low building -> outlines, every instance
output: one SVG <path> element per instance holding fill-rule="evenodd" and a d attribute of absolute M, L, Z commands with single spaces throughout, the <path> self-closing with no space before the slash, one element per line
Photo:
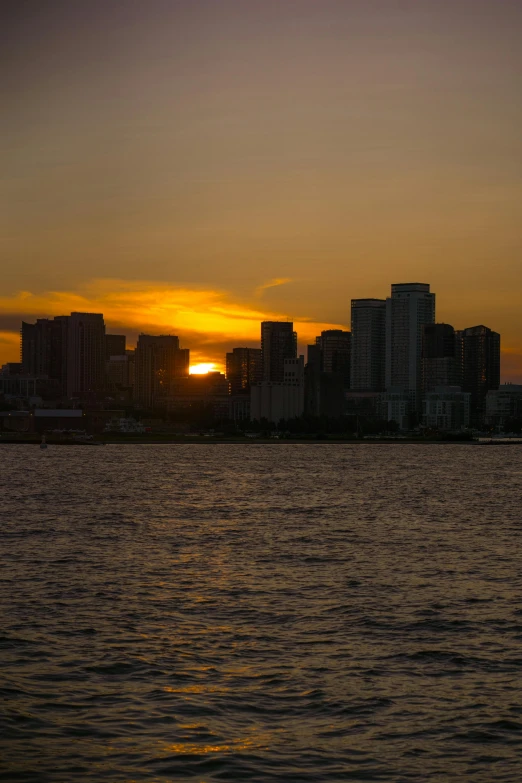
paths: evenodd
<path fill-rule="evenodd" d="M 423 401 L 423 423 L 425 427 L 442 431 L 456 431 L 468 428 L 470 424 L 470 394 L 463 392 L 459 386 L 440 386 L 425 394 Z"/>
<path fill-rule="evenodd" d="M 27 400 L 34 397 L 44 399 L 57 399 L 61 394 L 59 382 L 46 376 L 34 376 L 22 374 L 12 374 L 7 373 L 0 375 L 0 394 L 2 394 L 7 398 Z"/>
<path fill-rule="evenodd" d="M 370 419 L 374 419 L 381 418 L 381 407 L 380 405 L 381 393 L 369 391 L 350 391 L 345 393 L 345 411 L 346 415 L 359 416 Z"/>
<path fill-rule="evenodd" d="M 284 359 L 284 382 L 265 382 L 251 387 L 251 399 L 250 411 L 251 419 L 259 421 L 265 419 L 276 424 L 281 420 L 292 419 L 302 416 L 304 412 L 304 356 L 293 359 Z"/>
<path fill-rule="evenodd" d="M 0 430 L 9 433 L 34 433 L 34 417 L 30 411 L 0 411 Z"/>
<path fill-rule="evenodd" d="M 146 432 L 146 428 L 144 424 L 133 418 L 127 417 L 113 417 L 106 423 L 103 431 L 109 433 L 142 434 Z"/>
<path fill-rule="evenodd" d="M 34 431 L 42 434 L 52 430 L 86 430 L 86 419 L 84 411 L 80 409 L 36 409 L 34 412 Z"/>
<path fill-rule="evenodd" d="M 179 378 L 172 381 L 170 394 L 167 403 L 167 410 L 173 411 L 198 407 L 210 407 L 215 417 L 229 419 L 229 382 L 221 372 L 210 372 L 205 374 L 194 374 L 184 378 Z"/>
<path fill-rule="evenodd" d="M 486 423 L 503 431 L 510 419 L 522 419 L 522 385 L 506 383 L 499 386 L 498 390 L 491 390 L 487 392 L 486 399 Z"/>
<path fill-rule="evenodd" d="M 411 392 L 400 389 L 391 389 L 380 395 L 379 406 L 380 418 L 386 421 L 392 421 L 396 423 L 401 430 L 407 430 L 411 428 L 412 419 L 414 408 L 414 398 Z"/>
<path fill-rule="evenodd" d="M 236 395 L 232 394 L 229 398 L 229 411 L 228 418 L 236 422 L 248 422 L 251 418 L 251 404 L 250 395 L 240 393 Z"/>
<path fill-rule="evenodd" d="M 108 358 L 106 362 L 106 385 L 108 390 L 111 391 L 126 389 L 132 391 L 134 384 L 134 372 L 135 366 L 134 355 L 135 351 L 131 349 L 120 355 L 113 355 Z"/>

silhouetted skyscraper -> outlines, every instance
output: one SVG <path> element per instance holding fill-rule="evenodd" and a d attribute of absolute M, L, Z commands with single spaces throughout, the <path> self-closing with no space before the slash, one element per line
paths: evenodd
<path fill-rule="evenodd" d="M 60 395 L 66 396 L 67 392 L 67 353 L 69 316 L 58 316 L 53 319 L 37 319 L 34 324 L 22 322 L 21 333 L 21 357 L 24 374 L 40 378 L 45 376 L 59 382 L 58 388 Z"/>
<path fill-rule="evenodd" d="M 463 369 L 462 380 L 463 391 L 470 393 L 470 404 L 471 422 L 473 426 L 480 427 L 484 421 L 486 409 L 486 396 L 488 391 L 498 389 L 500 382 L 500 335 L 487 327 L 480 325 L 473 327 L 467 328 L 457 333 L 457 350 L 461 352 Z"/>
<path fill-rule="evenodd" d="M 67 377 L 68 355 L 69 327 L 69 316 L 55 316 L 52 322 L 51 335 L 51 352 L 49 377 L 58 381 L 60 390 L 62 396 L 67 396 Z"/>
<path fill-rule="evenodd" d="M 284 382 L 284 359 L 295 359 L 297 355 L 297 336 L 293 329 L 293 322 L 278 322 L 266 321 L 261 323 L 261 344 L 263 368 L 263 382 Z"/>
<path fill-rule="evenodd" d="M 440 323 L 438 324 L 428 324 L 423 327 L 422 368 L 422 382 L 423 392 L 430 392 L 440 386 L 461 386 L 462 380 L 462 374 L 456 346 L 456 340 L 454 327 L 448 324 Z"/>
<path fill-rule="evenodd" d="M 326 330 L 321 332 L 320 336 L 316 338 L 316 343 L 319 347 L 321 352 L 321 368 L 322 372 L 330 374 L 337 374 L 342 377 L 343 385 L 346 390 L 350 387 L 351 336 L 350 331 L 336 330 Z"/>
<path fill-rule="evenodd" d="M 52 319 L 37 319 L 34 324 L 22 322 L 21 333 L 21 360 L 24 373 L 35 376 L 50 375 L 51 339 Z"/>
<path fill-rule="evenodd" d="M 189 349 L 180 349 L 178 336 L 164 335 L 157 336 L 141 334 L 138 339 L 135 356 L 135 400 L 148 409 L 164 405 L 172 390 L 174 379 L 188 377 L 189 373 L 189 362 L 190 354 Z"/>
<path fill-rule="evenodd" d="M 258 348 L 243 348 L 239 347 L 233 349 L 233 351 L 226 354 L 226 377 L 230 384 L 230 394 L 249 393 L 252 384 L 256 384 L 261 382 L 263 378 L 262 351 Z"/>
<path fill-rule="evenodd" d="M 351 303 L 351 371 L 350 388 L 355 391 L 368 391 L 379 392 L 385 389 L 385 367 L 386 347 L 385 338 L 386 316 L 386 300 L 368 298 L 366 299 L 354 299 Z"/>
<path fill-rule="evenodd" d="M 102 314 L 74 312 L 68 317 L 67 340 L 67 396 L 71 397 L 89 393 L 102 391 L 105 385 L 105 324 Z"/>
<path fill-rule="evenodd" d="M 429 284 L 419 283 L 407 283 L 403 284 L 391 284 L 391 296 L 386 301 L 386 390 L 396 389 L 407 392 L 410 396 L 413 411 L 419 414 L 421 410 L 422 375 L 421 366 L 423 326 L 435 322 L 435 294 L 431 293 Z"/>

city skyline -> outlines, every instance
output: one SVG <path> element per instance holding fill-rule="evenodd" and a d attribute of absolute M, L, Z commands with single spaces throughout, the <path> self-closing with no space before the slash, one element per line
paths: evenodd
<path fill-rule="evenodd" d="M 87 4 L 51 0 L 46 3 L 6 1 L 0 53 L 6 77 L 1 88 L 5 110 L 1 223 L 0 362 L 16 359 L 18 322 L 78 310 L 104 313 L 109 327 L 136 341 L 138 330 L 179 332 L 191 344 L 195 363 L 222 363 L 224 354 L 235 345 L 254 345 L 259 321 L 292 319 L 304 345 L 324 329 L 349 327 L 351 298 L 385 298 L 389 281 L 429 280 L 439 299 L 438 318 L 459 328 L 483 322 L 503 336 L 502 378 L 522 381 L 521 178 L 522 5 L 514 0 L 436 0 L 363 2 L 359 0 L 220 1 L 152 0 L 148 4 L 95 0 Z"/>
<path fill-rule="evenodd" d="M 20 362 L 1 366 L 1 389 L 14 399 L 32 406 L 37 398 L 59 406 L 80 403 L 112 405 L 116 396 L 122 403 L 178 416 L 211 415 L 235 422 L 262 421 L 275 423 L 307 417 L 324 417 L 340 426 L 348 426 L 350 417 L 386 428 L 391 421 L 403 431 L 420 424 L 429 428 L 461 431 L 472 424 L 477 430 L 495 420 L 494 411 L 501 385 L 500 360 L 501 335 L 483 324 L 455 330 L 451 324 L 437 322 L 436 297 L 428 282 L 392 283 L 387 300 L 361 299 L 351 300 L 351 331 L 324 329 L 307 348 L 307 359 L 298 353 L 298 338 L 292 321 L 260 321 L 258 342 L 255 348 L 237 346 L 225 355 L 226 375 L 211 366 L 191 368 L 189 347 L 181 345 L 179 335 L 139 333 L 136 349 L 127 349 L 126 335 L 107 332 L 103 313 L 74 313 L 20 324 Z M 506 401 L 510 411 L 516 412 L 522 387 L 508 383 L 509 391 Z M 27 393 L 30 386 L 41 395 Z"/>
<path fill-rule="evenodd" d="M 133 296 L 152 302 L 156 293 L 154 289 L 139 292 L 136 286 L 126 285 L 125 290 L 129 297 L 126 301 L 124 294 L 106 297 L 94 298 L 76 296 L 74 302 L 81 312 L 95 312 L 94 310 L 81 309 L 81 305 L 94 301 L 105 320 L 108 332 L 125 331 L 128 347 L 135 348 L 140 334 L 179 335 L 184 347 L 190 346 L 191 354 L 190 373 L 202 373 L 213 371 L 225 372 L 227 352 L 238 346 L 254 348 L 260 345 L 259 330 L 260 321 L 292 321 L 296 327 L 298 343 L 298 352 L 304 352 L 308 344 L 312 343 L 321 332 L 332 329 L 351 330 L 353 311 L 346 324 L 321 323 L 297 319 L 284 315 L 269 313 L 269 320 L 262 312 L 232 304 L 228 306 L 214 294 L 214 301 L 206 315 L 209 332 L 203 333 L 193 328 L 181 329 L 167 320 L 170 307 L 175 308 L 180 303 L 166 297 L 161 305 L 155 305 L 156 319 L 154 323 L 138 324 L 139 310 L 132 310 Z M 18 361 L 20 353 L 20 322 L 17 314 L 8 315 L 11 324 L 18 323 L 18 329 L 11 330 L 8 348 L 0 352 L 0 364 Z M 517 365 L 510 362 L 510 348 L 501 351 L 501 382 L 522 382 L 522 374 Z M 67 307 L 64 303 L 66 299 L 55 292 L 55 298 L 49 300 L 50 311 L 43 315 L 36 309 L 23 317 L 29 320 L 63 315 Z M 119 318 L 111 319 L 102 308 L 103 304 L 114 305 L 121 314 Z M 214 319 L 222 328 L 229 327 L 228 339 L 220 332 L 217 337 L 210 327 Z M 25 293 L 18 300 L 28 302 L 36 308 L 42 305 L 42 301 Z M 439 316 L 446 311 L 438 298 L 436 323 L 448 323 L 450 319 Z M 199 315 L 184 308 L 183 313 L 189 324 L 194 324 Z M 469 322 L 465 326 L 462 316 L 451 324 L 457 329 L 469 328 Z M 485 318 L 480 319 L 480 313 L 475 325 L 487 325 Z M 200 291 L 200 303 L 208 292 Z M 366 300 L 358 298 L 350 301 L 362 303 Z M 6 313 L 0 307 L 0 319 Z M 409 284 L 392 282 L 392 286 Z M 238 322 L 243 329 L 237 328 Z"/>

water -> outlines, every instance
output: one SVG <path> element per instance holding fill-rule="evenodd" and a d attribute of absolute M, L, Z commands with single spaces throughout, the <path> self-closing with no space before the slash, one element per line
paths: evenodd
<path fill-rule="evenodd" d="M 522 448 L 457 445 L 208 445 L 72 447 L 0 446 L 1 529 L 0 724 L 0 777 L 7 781 L 226 781 L 311 781 L 520 781 L 522 761 Z"/>

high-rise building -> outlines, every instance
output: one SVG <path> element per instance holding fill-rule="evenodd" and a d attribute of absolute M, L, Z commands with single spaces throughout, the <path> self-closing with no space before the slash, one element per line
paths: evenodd
<path fill-rule="evenodd" d="M 55 316 L 52 322 L 51 337 L 51 351 L 49 377 L 58 381 L 60 390 L 62 396 L 67 396 L 67 379 L 69 328 L 69 316 Z"/>
<path fill-rule="evenodd" d="M 321 332 L 320 336 L 316 338 L 316 345 L 318 345 L 321 353 L 321 371 L 330 374 L 338 374 L 342 376 L 343 384 L 347 390 L 350 386 L 351 339 L 351 334 L 349 331 L 337 330 L 326 330 Z"/>
<path fill-rule="evenodd" d="M 171 394 L 174 380 L 189 376 L 190 349 L 180 349 L 179 344 L 179 337 L 170 335 L 161 335 L 157 336 L 141 334 L 138 339 L 135 357 L 135 399 L 143 406 L 150 409 L 164 405 Z"/>
<path fill-rule="evenodd" d="M 462 382 L 461 375 L 461 367 L 456 346 L 455 330 L 452 325 L 441 323 L 436 324 L 428 324 L 423 327 L 422 362 L 422 383 L 423 393 L 430 392 L 440 386 L 460 386 Z"/>
<path fill-rule="evenodd" d="M 464 329 L 457 333 L 457 351 L 462 357 L 462 391 L 470 393 L 470 412 L 471 424 L 476 427 L 483 426 L 486 410 L 486 396 L 488 391 L 498 389 L 500 384 L 500 335 L 485 326 L 480 325 Z"/>
<path fill-rule="evenodd" d="M 284 363 L 286 359 L 295 359 L 297 355 L 297 336 L 293 329 L 293 322 L 284 322 L 266 321 L 261 323 L 261 345 L 263 369 L 263 382 L 282 382 L 284 378 Z"/>
<path fill-rule="evenodd" d="M 63 396 L 67 394 L 67 353 L 69 316 L 58 316 L 53 319 L 37 319 L 34 324 L 22 322 L 21 333 L 21 358 L 24 374 L 41 378 L 45 377 L 58 381 L 59 394 Z"/>
<path fill-rule="evenodd" d="M 33 324 L 22 322 L 21 333 L 21 360 L 23 367 L 24 373 L 35 376 L 50 375 L 51 349 L 51 334 L 53 320 L 44 318 L 46 319 L 39 319 Z"/>
<path fill-rule="evenodd" d="M 106 360 L 109 360 L 111 356 L 121 356 L 125 355 L 126 347 L 126 335 L 105 334 L 105 356 Z"/>
<path fill-rule="evenodd" d="M 385 365 L 386 349 L 385 338 L 386 316 L 386 300 L 368 298 L 351 300 L 351 373 L 350 388 L 355 391 L 361 391 L 382 392 L 385 387 Z"/>
<path fill-rule="evenodd" d="M 89 393 L 102 391 L 105 385 L 105 324 L 102 314 L 74 312 L 68 317 L 67 340 L 67 396 L 71 397 Z"/>
<path fill-rule="evenodd" d="M 263 378 L 262 351 L 258 348 L 246 348 L 236 347 L 233 351 L 226 354 L 226 377 L 230 385 L 230 393 L 233 394 L 249 393 L 252 384 L 256 384 L 261 382 Z"/>
<path fill-rule="evenodd" d="M 387 390 L 399 390 L 410 395 L 412 409 L 418 416 L 421 412 L 422 370 L 422 342 L 424 325 L 435 323 L 435 294 L 431 293 L 429 284 L 419 283 L 391 284 L 391 295 L 386 301 L 386 373 L 385 382 Z"/>
<path fill-rule="evenodd" d="M 351 333 L 343 330 L 325 330 L 316 339 L 315 345 L 308 345 L 307 364 L 305 370 L 305 409 L 308 415 L 317 416 L 337 417 L 342 415 L 344 409 L 345 395 L 350 386 L 350 361 Z"/>

